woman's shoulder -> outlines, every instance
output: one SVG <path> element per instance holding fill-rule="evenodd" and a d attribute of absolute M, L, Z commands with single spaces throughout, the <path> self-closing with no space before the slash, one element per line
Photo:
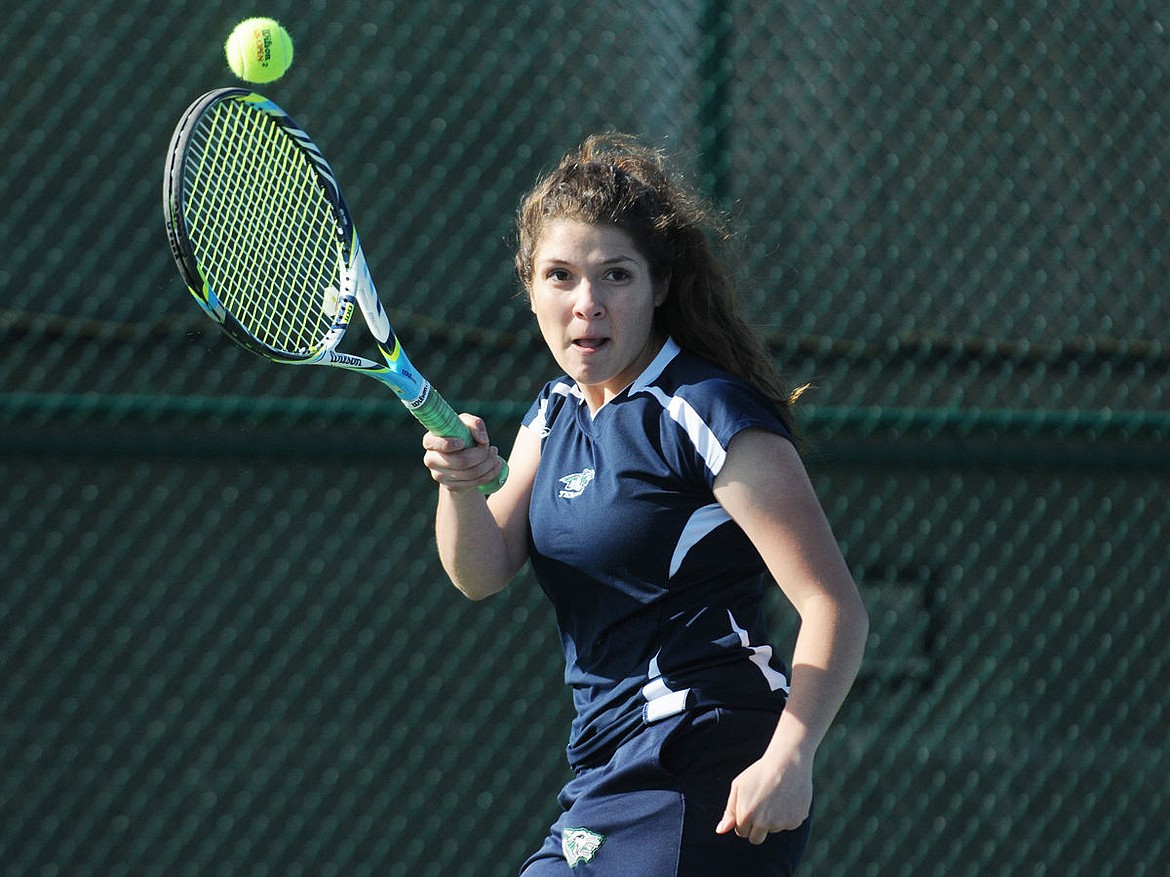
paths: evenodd
<path fill-rule="evenodd" d="M 766 396 L 744 379 L 711 361 L 681 347 L 677 353 L 665 366 L 653 382 L 660 392 L 668 396 L 684 399 L 694 404 L 723 404 L 730 400 L 743 404 L 771 406 Z"/>
<path fill-rule="evenodd" d="M 582 399 L 580 391 L 575 382 L 568 375 L 561 375 L 545 384 L 537 395 L 523 419 L 523 424 L 531 428 L 539 428 L 554 419 L 557 413 L 564 408 L 567 402 L 572 400 L 573 404 L 578 404 Z"/>
<path fill-rule="evenodd" d="M 666 411 L 697 418 L 715 430 L 725 442 L 736 432 L 749 427 L 758 427 L 788 435 L 779 412 L 772 400 L 746 380 L 694 353 L 681 348 L 647 389 L 658 398 Z"/>
<path fill-rule="evenodd" d="M 654 360 L 630 387 L 630 395 L 648 391 L 655 394 L 665 393 L 669 394 L 682 393 L 693 395 L 709 391 L 717 392 L 721 382 L 728 382 L 746 384 L 734 375 L 707 359 L 681 346 L 672 338 L 668 338 Z"/>

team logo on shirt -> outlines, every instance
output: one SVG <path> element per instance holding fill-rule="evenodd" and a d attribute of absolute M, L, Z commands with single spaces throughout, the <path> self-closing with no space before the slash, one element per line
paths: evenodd
<path fill-rule="evenodd" d="M 558 480 L 564 486 L 558 494 L 559 498 L 572 499 L 579 497 L 594 479 L 595 471 L 589 467 L 581 472 L 562 477 Z"/>
<path fill-rule="evenodd" d="M 570 868 L 580 864 L 591 862 L 606 839 L 604 836 L 584 828 L 566 828 L 562 833 L 562 852 Z"/>

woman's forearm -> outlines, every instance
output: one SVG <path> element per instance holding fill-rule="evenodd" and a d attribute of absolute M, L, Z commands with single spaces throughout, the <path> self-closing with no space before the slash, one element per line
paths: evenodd
<path fill-rule="evenodd" d="M 815 754 L 853 684 L 861 663 L 868 631 L 868 616 L 860 599 L 833 599 L 826 596 L 809 599 L 801 607 L 801 625 L 793 653 L 789 699 L 773 739 L 773 746 L 787 750 L 801 750 L 808 758 Z"/>
<path fill-rule="evenodd" d="M 440 487 L 435 529 L 439 556 L 444 569 L 457 588 L 469 598 L 475 600 L 483 599 L 503 589 L 522 566 L 524 558 L 513 557 L 501 527 L 492 513 L 484 496 L 477 492 L 452 492 Z"/>

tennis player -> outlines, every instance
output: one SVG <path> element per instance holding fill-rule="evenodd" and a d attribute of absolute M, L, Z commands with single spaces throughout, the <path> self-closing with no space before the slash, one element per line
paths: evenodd
<path fill-rule="evenodd" d="M 593 137 L 539 182 L 520 207 L 517 267 L 545 341 L 564 375 L 546 384 L 524 418 L 509 458 L 511 476 L 502 489 L 487 499 L 475 489 L 495 477 L 500 460 L 481 418 L 463 414 L 477 445 L 426 434 L 424 461 L 440 487 L 436 531 L 441 561 L 456 586 L 474 600 L 499 592 L 528 561 L 555 609 L 576 713 L 566 750 L 574 775 L 560 793 L 561 811 L 544 843 L 521 867 L 522 876 L 684 877 L 790 875 L 802 857 L 811 827 L 814 755 L 856 676 L 867 633 L 867 613 L 798 454 L 789 393 L 783 390 L 763 346 L 733 308 L 732 269 L 718 254 L 724 235 L 718 217 L 667 173 L 662 156 L 625 136 Z M 790 673 L 770 643 L 762 609 L 766 588 L 778 585 L 800 616 Z"/>

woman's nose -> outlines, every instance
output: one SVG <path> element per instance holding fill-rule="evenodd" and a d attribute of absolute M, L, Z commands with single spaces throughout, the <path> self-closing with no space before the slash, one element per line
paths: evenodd
<path fill-rule="evenodd" d="M 587 280 L 582 280 L 578 287 L 574 307 L 575 315 L 585 318 L 594 319 L 599 317 L 604 313 L 604 309 L 595 293 L 593 285 Z"/>

